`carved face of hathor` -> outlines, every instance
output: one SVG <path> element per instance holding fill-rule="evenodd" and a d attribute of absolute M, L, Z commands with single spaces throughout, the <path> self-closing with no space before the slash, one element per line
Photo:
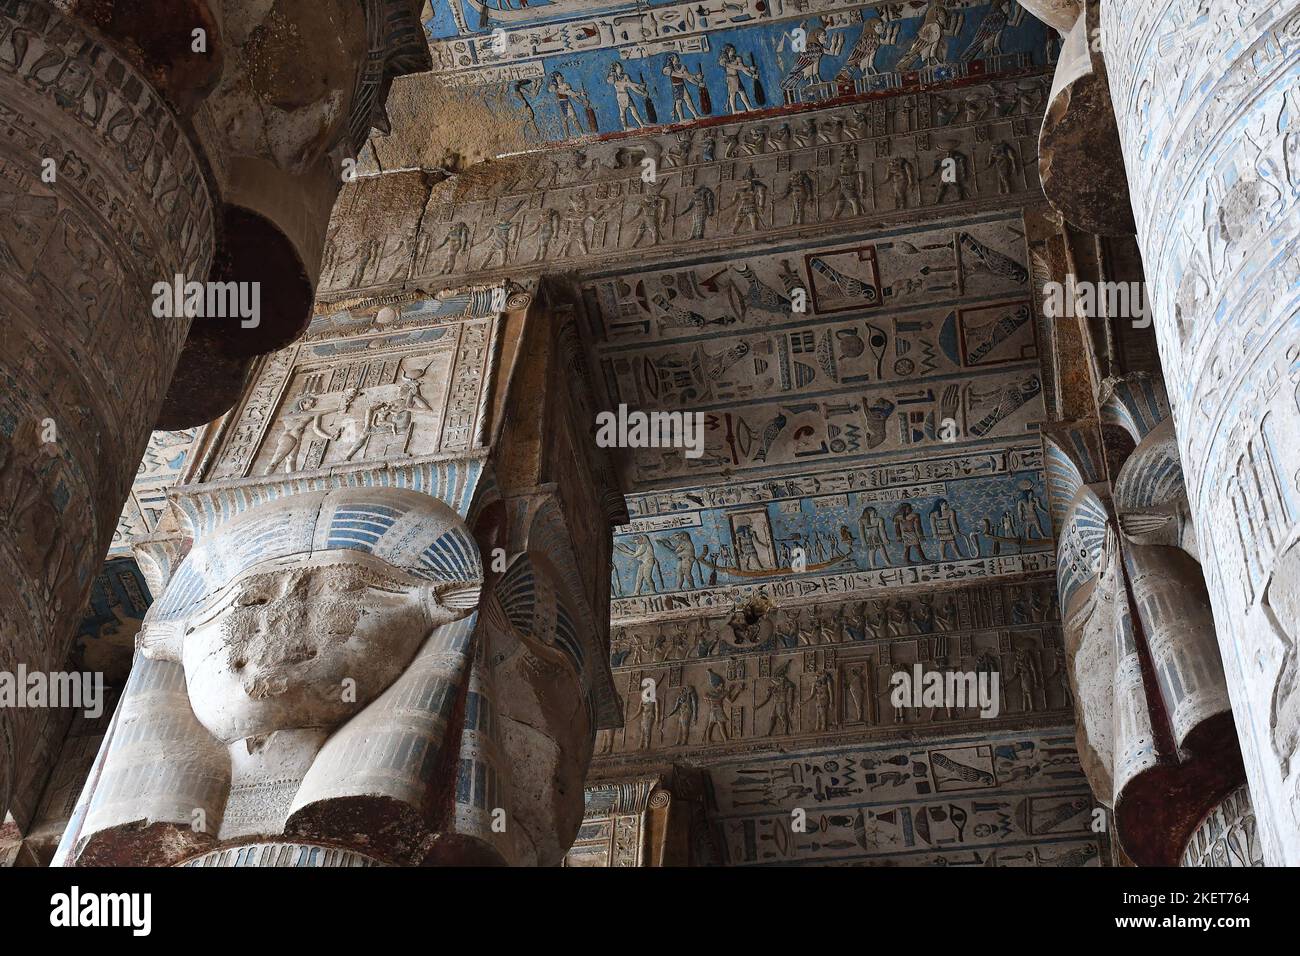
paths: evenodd
<path fill-rule="evenodd" d="M 436 589 L 377 561 L 359 561 L 355 554 L 344 552 L 341 563 L 326 563 L 335 556 L 254 566 L 214 597 L 186 627 L 181 655 L 195 716 L 223 743 L 273 731 L 311 727 L 331 729 L 361 710 L 401 674 L 419 646 L 435 627 L 465 615 L 442 606 Z"/>
<path fill-rule="evenodd" d="M 239 560 L 256 549 L 248 546 L 249 532 L 257 517 L 237 521 L 205 541 L 202 551 L 185 559 L 197 563 L 189 577 L 207 585 L 177 614 L 162 601 L 162 614 L 147 617 L 139 642 L 146 657 L 182 662 L 193 713 L 215 738 L 227 744 L 250 737 L 294 729 L 333 729 L 359 712 L 394 682 L 435 628 L 468 615 L 477 603 L 480 584 L 476 556 L 459 579 L 438 579 L 415 565 L 419 555 L 452 535 L 458 552 L 473 544 L 456 516 L 431 498 L 421 504 L 424 515 L 378 503 L 373 492 L 363 504 L 340 502 L 337 491 L 313 501 L 284 500 L 255 510 L 280 509 L 268 523 L 305 544 L 280 546 L 281 553 L 264 560 Z M 366 526 L 382 513 L 398 543 L 387 557 L 358 549 L 348 530 Z M 383 553 L 387 533 L 365 543 Z M 346 546 L 312 549 L 312 541 Z M 186 585 L 179 572 L 173 587 Z M 372 517 L 357 516 L 369 506 Z"/>

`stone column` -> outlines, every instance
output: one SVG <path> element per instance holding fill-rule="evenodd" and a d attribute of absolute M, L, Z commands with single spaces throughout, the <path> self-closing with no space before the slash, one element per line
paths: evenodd
<path fill-rule="evenodd" d="M 236 0 L 5 0 L 0 3 L 0 401 L 0 672 L 60 670 L 152 428 L 194 426 L 219 416 L 237 400 L 253 359 L 292 341 L 306 328 L 330 209 L 343 181 L 342 163 L 382 118 L 382 103 L 393 76 L 429 63 L 418 29 L 418 0 L 329 0 L 289 13 Z M 261 308 L 253 315 L 156 318 L 156 283 L 240 282 Z M 16 768 L 29 758 L 45 713 L 0 707 L 0 815 L 12 797 Z M 297 70 L 310 68 L 320 81 L 302 86 Z M 318 36 L 320 49 L 304 47 L 303 38 Z"/>
<path fill-rule="evenodd" d="M 1264 862 L 1258 838 L 1258 827 L 1248 788 L 1243 785 L 1231 793 L 1205 817 L 1193 834 L 1182 856 L 1181 865 L 1185 867 L 1209 867 L 1234 868 L 1263 866 Z"/>
<path fill-rule="evenodd" d="M 558 864 L 583 822 L 582 788 L 597 729 L 619 723 L 608 661 L 608 586 L 612 522 L 627 522 L 605 453 L 594 445 L 592 389 L 575 323 L 559 304 L 541 306 L 520 289 L 493 287 L 367 303 L 321 316 L 304 341 L 262 361 L 242 403 L 211 433 L 211 454 L 174 493 L 178 546 L 146 542 L 161 595 L 145 617 L 132 678 L 61 850 L 61 858 L 80 865 L 312 865 Z"/>
<path fill-rule="evenodd" d="M 706 816 L 707 771 L 673 765 L 664 771 L 590 782 L 584 789 L 585 812 L 578 838 L 563 859 L 567 867 L 648 867 L 713 865 L 721 862 Z"/>
<path fill-rule="evenodd" d="M 1300 5 L 1292 0 L 1222 2 L 1107 0 L 1101 6 L 1100 35 L 1120 134 L 1184 473 L 1198 540 L 1215 543 L 1202 554 L 1222 658 L 1265 857 L 1272 864 L 1300 865 L 1300 670 L 1297 666 L 1300 612 L 1300 441 L 1300 197 Z"/>
<path fill-rule="evenodd" d="M 0 8 L 0 351 L 0 671 L 61 669 L 92 583 L 186 339 L 189 319 L 153 319 L 151 284 L 167 275 L 207 276 L 214 250 L 214 200 L 193 145 L 167 102 L 131 62 L 91 29 L 40 4 L 5 2 Z M 0 814 L 44 713 L 4 706 L 0 711 Z"/>

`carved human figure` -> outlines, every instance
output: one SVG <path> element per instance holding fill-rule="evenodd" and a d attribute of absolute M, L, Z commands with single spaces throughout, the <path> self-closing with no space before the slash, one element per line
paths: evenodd
<path fill-rule="evenodd" d="M 551 245 L 561 230 L 562 218 L 558 210 L 551 208 L 543 210 L 538 226 L 524 238 L 538 237 L 532 262 L 537 263 L 550 260 L 552 254 Z"/>
<path fill-rule="evenodd" d="M 700 119 L 700 113 L 696 108 L 688 91 L 688 84 L 693 85 L 698 89 L 702 89 L 704 85 L 704 77 L 702 68 L 694 74 L 690 73 L 677 53 L 670 53 L 661 71 L 663 75 L 669 78 L 672 97 L 672 117 L 675 122 L 684 122 L 688 119 Z"/>
<path fill-rule="evenodd" d="M 1019 170 L 1019 157 L 1015 149 L 1005 141 L 1001 141 L 990 146 L 986 168 L 994 169 L 998 179 L 1000 194 L 1007 194 L 1014 191 L 1013 177 Z"/>
<path fill-rule="evenodd" d="M 665 587 L 662 570 L 655 554 L 653 542 L 649 535 L 641 534 L 635 537 L 635 544 L 632 548 L 621 542 L 615 542 L 615 548 L 633 558 L 636 564 L 635 594 L 640 594 L 647 590 L 651 593 L 657 593 L 660 588 Z"/>
<path fill-rule="evenodd" d="M 694 543 L 689 534 L 683 530 L 670 534 L 667 543 L 660 542 L 661 547 L 667 548 L 677 559 L 677 588 L 682 589 L 704 586 L 703 575 L 698 569 L 698 560 Z"/>
<path fill-rule="evenodd" d="M 787 647 L 797 646 L 799 642 L 799 610 L 787 607 L 779 611 L 774 620 L 774 633 L 780 645 Z"/>
<path fill-rule="evenodd" d="M 911 670 L 908 664 L 901 662 L 894 662 L 892 666 L 892 673 L 890 686 L 880 694 L 890 700 L 893 712 L 893 723 L 905 723 L 907 706 L 894 703 L 896 698 L 892 692 L 895 678 L 901 676 L 910 680 Z"/>
<path fill-rule="evenodd" d="M 588 230 L 598 217 L 591 211 L 588 192 L 584 189 L 571 194 L 562 221 L 562 236 L 559 251 L 559 256 L 570 256 L 575 245 L 580 255 L 585 256 L 589 255 L 589 245 Z"/>
<path fill-rule="evenodd" d="M 586 132 L 578 114 L 575 104 L 580 104 L 586 108 L 590 108 L 590 102 L 585 92 L 575 89 L 559 71 L 552 71 L 547 88 L 555 98 L 560 115 L 564 139 L 573 138 Z"/>
<path fill-rule="evenodd" d="M 950 549 L 954 558 L 960 559 L 964 557 L 959 546 L 959 540 L 962 534 L 957 515 L 946 499 L 941 498 L 936 503 L 930 513 L 931 526 L 938 545 L 940 561 L 947 556 Z"/>
<path fill-rule="evenodd" d="M 852 216 L 860 216 L 863 212 L 863 200 L 860 181 L 859 156 L 856 144 L 848 144 L 841 151 L 836 182 L 837 200 L 831 217 L 838 218 L 847 210 Z"/>
<path fill-rule="evenodd" d="M 889 161 L 888 170 L 888 179 L 896 210 L 908 208 L 911 190 L 917 186 L 916 174 L 912 165 L 907 159 L 900 157 L 894 157 Z"/>
<path fill-rule="evenodd" d="M 915 512 L 911 504 L 905 502 L 898 507 L 894 514 L 895 531 L 897 538 L 903 545 L 903 561 L 909 563 L 915 561 L 925 562 L 929 560 L 923 548 L 923 532 L 920 515 Z M 913 550 L 919 557 L 913 557 Z"/>
<path fill-rule="evenodd" d="M 661 720 L 661 707 L 653 684 L 643 685 L 642 691 L 637 696 L 637 709 L 628 716 L 638 728 L 638 749 L 649 750 L 653 745 L 653 732 Z"/>
<path fill-rule="evenodd" d="M 469 227 L 464 221 L 457 221 L 452 223 L 444 237 L 432 251 L 438 251 L 447 247 L 447 255 L 439 272 L 446 274 L 455 272 L 459 257 L 463 254 L 467 254 L 471 244 L 471 232 Z"/>
<path fill-rule="evenodd" d="M 723 211 L 736 207 L 732 228 L 733 235 L 738 233 L 742 224 L 747 224 L 750 230 L 756 232 L 762 228 L 762 217 L 768 194 L 767 186 L 750 166 L 743 180 L 739 183 L 737 192 Z"/>
<path fill-rule="evenodd" d="M 791 713 L 797 688 L 788 676 L 792 662 L 792 658 L 772 672 L 771 676 L 765 679 L 766 685 L 766 694 L 762 701 L 756 704 L 755 711 L 761 710 L 771 702 L 772 708 L 766 735 L 770 737 L 779 733 L 788 735 L 793 732 L 791 724 Z"/>
<path fill-rule="evenodd" d="M 806 212 L 809 205 L 816 206 L 816 186 L 810 175 L 805 171 L 792 172 L 789 178 L 784 192 L 776 198 L 778 202 L 790 197 L 791 203 L 791 225 L 806 225 Z"/>
<path fill-rule="evenodd" d="M 676 219 L 691 213 L 691 227 L 690 240 L 703 240 L 707 223 L 717 215 L 717 201 L 716 196 L 712 189 L 704 185 L 700 185 L 693 191 L 691 199 L 687 205 L 681 212 L 676 214 Z"/>
<path fill-rule="evenodd" d="M 635 81 L 628 75 L 621 61 L 615 61 L 610 67 L 606 79 L 614 91 L 619 114 L 620 123 L 625 130 L 629 128 L 627 120 L 629 113 L 637 128 L 643 127 L 645 123 L 631 94 L 643 97 L 648 95 L 644 85 Z"/>
<path fill-rule="evenodd" d="M 757 69 L 741 57 L 732 43 L 726 43 L 718 61 L 725 74 L 728 110 L 732 113 L 752 110 L 753 106 L 741 80 L 741 74 L 752 79 L 757 77 Z M 740 103 L 741 109 L 736 108 L 737 99 Z"/>
<path fill-rule="evenodd" d="M 955 194 L 957 200 L 967 199 L 966 180 L 970 170 L 970 164 L 965 154 L 954 146 L 947 146 L 941 150 L 941 154 L 936 157 L 933 170 L 925 179 L 940 179 L 940 184 L 934 201 L 936 205 L 944 203 L 949 197 L 950 191 Z"/>
<path fill-rule="evenodd" d="M 699 707 L 698 693 L 692 684 L 686 683 L 677 695 L 672 708 L 665 716 L 666 720 L 676 717 L 676 734 L 674 742 L 676 746 L 686 746 L 689 742 L 690 731 L 698 719 Z"/>
<path fill-rule="evenodd" d="M 1027 712 L 1034 712 L 1037 708 L 1037 698 L 1042 682 L 1037 663 L 1028 651 L 1023 648 L 1017 648 L 1013 660 L 1011 678 L 1019 682 L 1022 709 Z"/>
<path fill-rule="evenodd" d="M 673 143 L 668 149 L 663 164 L 668 167 L 680 167 L 690 164 L 694 138 L 693 130 L 681 130 L 675 135 Z M 738 139 L 741 133 L 737 132 L 734 136 Z"/>
<path fill-rule="evenodd" d="M 814 614 L 817 639 L 817 644 L 837 644 L 841 638 L 843 629 L 843 605 L 819 604 Z"/>
<path fill-rule="evenodd" d="M 834 705 L 833 673 L 829 671 L 824 671 L 815 678 L 808 697 L 803 703 L 812 703 L 814 718 L 812 730 L 819 732 L 823 732 L 829 729 L 833 720 L 831 712 Z"/>
<path fill-rule="evenodd" d="M 372 436 L 380 433 L 385 428 L 396 434 L 396 428 L 388 418 L 391 403 L 380 401 L 371 406 L 359 416 L 354 416 L 355 420 L 345 426 L 344 432 L 333 437 L 342 437 L 342 434 L 355 434 L 355 438 L 350 444 L 346 445 L 343 457 L 343 461 L 351 461 L 363 451 Z"/>
<path fill-rule="evenodd" d="M 766 549 L 769 545 L 767 541 L 761 537 L 753 526 L 748 524 L 742 524 L 735 529 L 736 550 L 738 567 L 748 570 L 764 570 L 764 564 L 758 550 L 760 546 Z"/>
<path fill-rule="evenodd" d="M 1022 483 L 1016 505 L 1017 517 L 1026 539 L 1040 539 L 1046 537 L 1041 525 L 1039 516 L 1040 512 L 1045 513 L 1046 509 L 1042 505 L 1034 492 L 1033 486 L 1027 482 Z"/>
<path fill-rule="evenodd" d="M 511 248 L 519 230 L 515 218 L 523 208 L 522 204 L 509 214 L 498 217 L 495 221 L 490 223 L 487 234 L 478 244 L 489 243 L 489 250 L 480 268 L 487 269 L 493 262 L 498 260 L 501 266 L 507 265 L 511 257 Z"/>
<path fill-rule="evenodd" d="M 662 195 L 665 183 L 661 182 L 658 188 L 637 198 L 632 205 L 634 220 L 637 224 L 637 230 L 631 244 L 632 248 L 639 246 L 643 239 L 648 238 L 651 246 L 658 246 L 662 239 L 662 230 L 670 216 L 668 200 Z"/>
<path fill-rule="evenodd" d="M 372 238 L 367 238 L 360 243 L 356 256 L 356 264 L 349 284 L 349 288 L 361 288 L 364 284 L 366 276 L 372 264 L 376 264 L 380 251 L 378 242 Z"/>
<path fill-rule="evenodd" d="M 1068 658 L 1063 646 L 1057 645 L 1052 648 L 1052 657 L 1054 664 L 1053 679 L 1061 688 L 1064 700 L 1064 706 L 1068 708 L 1074 708 L 1074 698 L 1070 683 L 1068 670 L 1069 666 Z"/>
<path fill-rule="evenodd" d="M 846 690 L 848 699 L 852 702 L 855 712 L 854 721 L 865 722 L 870 719 L 867 709 L 867 688 L 868 672 L 866 663 L 849 669 L 846 675 Z"/>
<path fill-rule="evenodd" d="M 729 706 L 743 689 L 743 681 L 731 686 L 727 679 L 710 668 L 708 672 L 710 684 L 704 695 L 708 710 L 703 736 L 704 743 L 714 742 L 714 730 L 718 732 L 723 742 L 730 740 L 730 719 Z"/>
<path fill-rule="evenodd" d="M 303 439 L 308 429 L 319 438 L 329 440 L 338 436 L 325 431 L 321 422 L 322 414 L 316 410 L 317 397 L 308 393 L 296 399 L 293 404 L 293 411 L 285 420 L 271 457 L 263 473 L 270 475 L 283 465 L 284 472 L 292 472 L 296 467 L 296 456 L 301 447 Z"/>

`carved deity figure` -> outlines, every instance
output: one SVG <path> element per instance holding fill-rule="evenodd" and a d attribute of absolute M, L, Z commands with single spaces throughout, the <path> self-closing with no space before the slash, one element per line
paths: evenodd
<path fill-rule="evenodd" d="M 785 191 L 777 199 L 778 203 L 788 197 L 791 199 L 791 225 L 806 225 L 806 211 L 810 203 L 815 209 L 816 203 L 816 186 L 810 175 L 805 171 L 798 171 L 791 174 L 787 182 Z"/>
<path fill-rule="evenodd" d="M 929 560 L 923 548 L 923 532 L 920 515 L 916 513 L 910 503 L 902 503 L 894 514 L 895 532 L 898 540 L 903 544 L 905 562 L 919 561 L 924 562 Z M 913 550 L 920 557 L 913 557 Z"/>
<path fill-rule="evenodd" d="M 468 253 L 471 242 L 471 232 L 469 227 L 464 221 L 455 221 L 450 227 L 447 233 L 432 251 L 438 251 L 446 247 L 447 251 L 446 257 L 440 270 L 444 274 L 451 273 L 456 270 L 459 256 Z"/>
<path fill-rule="evenodd" d="M 860 216 L 863 212 L 863 199 L 861 191 L 859 164 L 859 156 L 856 145 L 850 144 L 842 149 L 837 173 L 836 188 L 838 193 L 835 207 L 832 213 L 832 218 L 839 218 L 846 210 L 853 216 Z"/>
<path fill-rule="evenodd" d="M 736 550 L 739 567 L 749 570 L 764 570 L 764 562 L 758 551 L 759 547 L 768 548 L 768 542 L 759 535 L 756 528 L 751 525 L 741 525 L 735 529 Z"/>
<path fill-rule="evenodd" d="M 834 705 L 833 673 L 828 671 L 818 675 L 813 684 L 808 697 L 803 703 L 812 703 L 814 719 L 812 729 L 817 732 L 823 732 L 829 729 L 833 721 L 832 709 Z"/>
<path fill-rule="evenodd" d="M 1037 663 L 1027 650 L 1021 648 L 1017 648 L 1013 660 L 1011 679 L 1019 681 L 1021 696 L 1021 704 L 1024 711 L 1033 713 L 1037 708 L 1037 698 L 1042 681 Z"/>
<path fill-rule="evenodd" d="M 665 716 L 665 720 L 676 717 L 676 731 L 675 746 L 686 746 L 689 742 L 690 731 L 698 719 L 699 706 L 698 693 L 693 685 L 687 683 L 678 694 L 671 709 Z"/>
<path fill-rule="evenodd" d="M 714 741 L 714 731 L 717 730 L 723 742 L 730 740 L 730 719 L 729 706 L 743 690 L 743 681 L 735 685 L 729 685 L 727 679 L 710 668 L 708 672 L 710 684 L 704 695 L 708 710 L 702 741 L 709 743 Z"/>
<path fill-rule="evenodd" d="M 688 84 L 693 85 L 698 89 L 704 89 L 704 78 L 702 68 L 693 74 L 686 68 L 678 54 L 670 52 L 660 72 L 669 79 L 672 96 L 672 117 L 675 122 L 684 122 L 690 119 L 700 119 L 700 113 L 696 108 L 688 91 Z"/>
<path fill-rule="evenodd" d="M 570 256 L 575 246 L 581 256 L 589 256 L 589 247 L 588 230 L 599 217 L 591 210 L 587 190 L 581 190 L 571 194 L 561 223 L 562 229 L 559 256 Z"/>
<path fill-rule="evenodd" d="M 910 192 L 917 185 L 916 174 L 912 165 L 907 159 L 900 157 L 894 157 L 889 161 L 887 177 L 894 201 L 894 209 L 908 209 Z"/>
<path fill-rule="evenodd" d="M 483 574 L 476 545 L 460 517 L 443 502 L 419 492 L 387 488 L 306 492 L 258 505 L 201 534 L 142 624 L 137 643 L 142 657 L 122 704 L 135 728 L 131 737 L 155 744 L 111 746 L 85 831 L 123 843 L 136 841 L 137 859 L 182 850 L 184 842 L 200 844 L 250 836 L 336 839 L 342 816 L 387 818 L 401 852 L 414 852 L 431 819 L 423 816 L 431 784 L 421 767 L 442 750 L 454 757 L 461 747 L 460 731 L 449 723 L 450 704 L 465 681 Z M 203 818 L 183 839 L 134 831 L 134 820 L 191 822 L 189 807 Z M 413 756 L 407 765 L 390 765 L 389 737 Z M 180 691 L 161 695 L 150 690 L 164 685 Z"/>
<path fill-rule="evenodd" d="M 640 245 L 643 239 L 648 238 L 651 246 L 658 246 L 662 239 L 662 230 L 670 216 L 668 200 L 663 196 L 664 183 L 656 189 L 641 196 L 632 204 L 634 220 L 637 224 L 636 234 L 630 246 L 635 247 Z"/>
<path fill-rule="evenodd" d="M 669 535 L 667 543 L 660 541 L 660 545 L 673 553 L 677 560 L 677 588 L 684 589 L 704 586 L 703 575 L 699 568 L 697 555 L 693 541 L 686 531 L 679 531 Z"/>
<path fill-rule="evenodd" d="M 616 541 L 616 549 L 632 557 L 636 564 L 637 571 L 635 583 L 635 593 L 640 594 L 646 589 L 655 594 L 665 586 L 662 569 L 655 554 L 652 540 L 648 535 L 642 534 L 635 537 L 635 546 L 631 547 Z"/>
<path fill-rule="evenodd" d="M 311 433 L 322 439 L 330 439 L 337 437 L 325 431 L 321 422 L 321 413 L 315 411 L 317 400 L 316 396 L 308 394 L 301 396 L 295 401 L 292 414 L 286 418 L 270 460 L 265 469 L 265 474 L 270 474 L 282 466 L 287 473 L 296 469 L 296 459 L 306 432 L 310 429 Z"/>
<path fill-rule="evenodd" d="M 637 128 L 643 127 L 645 123 L 633 98 L 633 94 L 643 98 L 648 95 L 646 86 L 633 80 L 627 73 L 625 68 L 621 62 L 615 61 L 611 66 L 605 78 L 614 91 L 619 114 L 619 120 L 625 130 L 629 128 L 627 121 L 629 113 Z"/>
<path fill-rule="evenodd" d="M 717 201 L 715 193 L 707 186 L 701 185 L 694 190 L 690 201 L 684 209 L 674 217 L 674 221 L 688 213 L 692 214 L 690 239 L 698 241 L 704 238 L 706 226 L 710 220 L 716 216 L 717 210 Z"/>
<path fill-rule="evenodd" d="M 998 179 L 1000 194 L 1007 194 L 1014 191 L 1013 177 L 1019 170 L 1019 157 L 1014 147 L 1004 140 L 990 146 L 986 168 L 994 169 Z"/>
<path fill-rule="evenodd" d="M 930 513 L 930 519 L 934 535 L 938 542 L 940 561 L 947 556 L 950 549 L 953 557 L 959 559 L 963 557 L 959 545 L 961 531 L 956 513 L 952 509 L 946 499 L 939 499 Z"/>
<path fill-rule="evenodd" d="M 933 170 L 925 179 L 940 179 L 940 184 L 934 201 L 936 205 L 941 204 L 948 200 L 951 192 L 959 202 L 967 199 L 966 181 L 970 171 L 970 163 L 965 154 L 954 146 L 947 146 L 941 150 L 940 154 L 935 160 Z"/>
<path fill-rule="evenodd" d="M 887 549 L 888 536 L 884 520 L 878 513 L 876 508 L 868 506 L 864 509 L 859 524 L 863 549 L 866 555 L 868 568 L 875 568 L 875 558 L 879 554 L 885 566 L 892 566 Z"/>
<path fill-rule="evenodd" d="M 637 696 L 638 704 L 637 710 L 630 714 L 630 719 L 638 725 L 638 748 L 642 750 L 650 750 L 653 745 L 653 731 L 660 723 L 662 718 L 660 704 L 657 697 L 652 694 L 641 694 Z"/>
<path fill-rule="evenodd" d="M 560 72 L 553 70 L 547 87 L 555 99 L 560 116 L 564 138 L 572 138 L 594 130 L 586 130 L 581 121 L 575 104 L 579 104 L 586 108 L 590 108 L 590 102 L 585 92 L 574 88 Z"/>
<path fill-rule="evenodd" d="M 739 54 L 733 44 L 729 43 L 724 46 L 718 61 L 725 74 L 727 94 L 727 107 L 730 112 L 737 113 L 736 103 L 738 99 L 744 111 L 752 110 L 753 106 L 741 80 L 741 74 L 752 79 L 757 79 L 757 71 L 754 65 L 746 62 Z"/>
<path fill-rule="evenodd" d="M 732 229 L 733 234 L 738 233 L 742 224 L 747 224 L 751 231 L 758 232 L 763 226 L 762 217 L 768 194 L 767 187 L 751 167 L 738 185 L 738 191 L 724 209 L 728 210 L 736 206 Z"/>
<path fill-rule="evenodd" d="M 755 706 L 755 711 L 760 710 L 771 703 L 772 707 L 767 736 L 792 733 L 791 717 L 796 691 L 795 685 L 789 678 L 788 674 L 792 661 L 788 660 L 778 668 L 766 680 L 767 685 L 765 698 Z"/>

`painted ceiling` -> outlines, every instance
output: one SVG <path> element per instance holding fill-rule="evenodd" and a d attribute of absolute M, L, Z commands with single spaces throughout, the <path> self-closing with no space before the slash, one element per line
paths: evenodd
<path fill-rule="evenodd" d="M 351 208 L 326 250 L 320 323 L 366 326 L 383 301 L 406 323 L 426 314 L 435 290 L 565 271 L 579 295 L 593 360 L 611 402 L 637 410 L 702 413 L 704 454 L 690 459 L 678 448 L 627 449 L 622 458 L 631 523 L 616 529 L 611 585 L 614 677 L 624 695 L 624 724 L 598 738 L 597 774 L 617 778 L 684 759 L 711 766 L 716 831 L 730 863 L 1088 865 L 1102 856 L 1069 727 L 1072 717 L 1054 582 L 1057 530 L 1048 511 L 1039 427 L 1051 409 L 1051 372 L 1042 365 L 1048 329 L 1035 301 L 1023 210 L 1042 199 L 1034 149 L 1056 36 L 1008 0 L 866 4 L 824 0 L 432 0 L 424 17 L 437 71 L 472 95 L 524 113 L 531 143 L 551 147 L 497 177 L 460 176 L 403 199 L 397 177 L 380 177 L 372 211 Z M 999 671 L 1002 713 L 991 722 L 968 710 L 888 707 L 889 676 L 911 666 Z M 176 481 L 194 436 L 155 435 L 115 545 L 154 528 L 163 487 Z M 787 826 L 792 806 L 808 808 L 814 830 L 796 835 Z M 637 703 L 647 677 L 663 690 L 651 711 Z M 642 158 L 658 160 L 658 185 L 641 181 Z"/>
<path fill-rule="evenodd" d="M 1055 55 L 1057 36 L 1011 0 L 913 0 L 871 4 L 826 0 L 430 0 L 424 22 L 436 70 L 452 85 L 483 98 L 495 108 L 519 112 L 528 141 L 539 144 L 597 138 L 645 127 L 707 124 L 735 114 L 764 115 L 895 92 L 952 85 L 1033 71 Z"/>

